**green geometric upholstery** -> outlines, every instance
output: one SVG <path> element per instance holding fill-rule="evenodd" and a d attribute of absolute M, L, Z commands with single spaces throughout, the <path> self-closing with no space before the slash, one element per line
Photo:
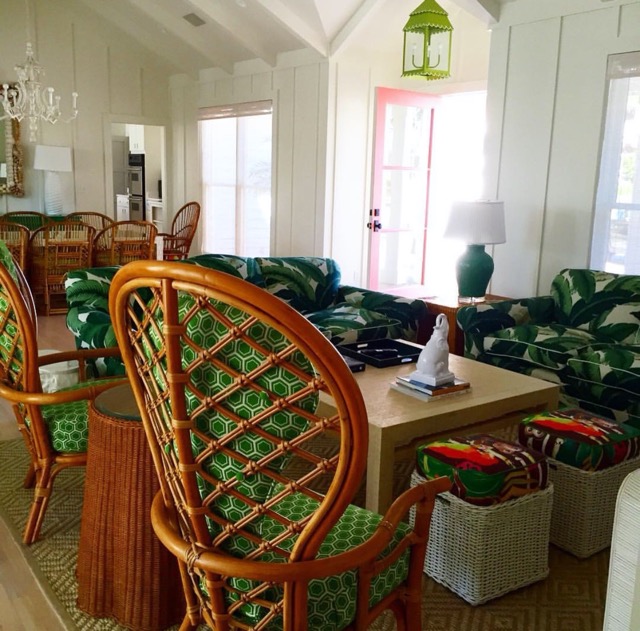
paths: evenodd
<path fill-rule="evenodd" d="M 585 471 L 599 471 L 636 457 L 640 454 L 640 430 L 626 424 L 622 424 L 595 416 L 579 409 L 569 409 L 553 412 L 536 414 L 523 419 L 518 428 L 518 439 L 521 444 L 542 453 L 556 460 Z"/>
<path fill-rule="evenodd" d="M 578 406 L 597 415 L 640 426 L 640 276 L 622 275 L 585 269 L 564 269 L 552 280 L 550 295 L 505 301 L 462 308 L 458 311 L 457 320 L 465 336 L 465 355 L 500 367 L 549 380 L 561 384 L 561 401 L 568 406 Z"/>
<path fill-rule="evenodd" d="M 46 406 L 42 406 L 42 415 L 48 427 L 53 448 L 62 453 L 82 453 L 87 451 L 88 439 L 88 401 L 80 401 Z"/>
<path fill-rule="evenodd" d="M 333 259 L 317 257 L 246 257 L 222 254 L 203 254 L 188 258 L 183 262 L 230 274 L 265 289 L 289 304 L 315 324 L 335 345 L 377 338 L 400 338 L 415 342 L 421 326 L 426 322 L 427 310 L 424 301 L 409 299 L 355 287 L 340 285 L 340 268 Z M 68 303 L 67 326 L 76 338 L 76 348 L 104 348 L 117 346 L 108 309 L 109 286 L 118 267 L 102 267 L 69 272 L 65 282 Z M 123 366 L 119 360 L 108 358 L 95 361 L 95 369 L 100 376 L 123 375 Z"/>
<path fill-rule="evenodd" d="M 233 373 L 248 374 L 260 365 L 267 351 L 278 355 L 289 343 L 282 334 L 259 321 L 246 328 L 247 335 L 259 345 L 259 349 L 240 339 L 225 344 L 216 357 L 221 364 L 205 362 L 192 373 L 194 389 L 187 392 L 187 414 L 195 414 L 200 406 L 200 400 L 194 392 L 215 394 L 233 385 Z M 242 388 L 224 400 L 225 415 L 213 410 L 203 410 L 196 414 L 198 432 L 211 437 L 225 436 L 234 429 L 233 415 L 246 420 L 264 414 L 273 404 L 265 392 L 270 391 L 281 397 L 291 396 L 305 384 L 292 370 L 276 365 L 264 372 L 256 381 L 264 390 L 262 395 Z M 220 482 L 238 480 L 236 492 L 261 504 L 282 488 L 273 482 L 272 473 L 281 473 L 293 455 L 272 460 L 269 465 L 270 475 L 259 472 L 249 477 L 243 475 L 244 462 L 224 451 L 208 454 L 206 442 L 194 434 L 191 439 L 194 456 L 202 461 L 210 479 L 199 478 L 199 488 L 202 499 L 209 496 Z M 309 627 L 329 631 L 343 629 L 355 616 L 357 582 L 355 572 L 348 572 L 309 583 Z M 194 312 L 188 320 L 186 335 L 196 346 L 184 346 L 182 354 L 184 367 L 199 363 L 198 347 L 214 346 L 227 332 L 228 323 L 241 327 L 246 318 L 244 312 L 225 304 L 213 302 L 228 322 L 224 324 L 212 317 L 209 311 L 198 311 L 193 296 L 180 295 L 179 310 L 181 321 L 190 312 Z M 305 418 L 285 410 L 270 416 L 260 424 L 260 433 L 244 433 L 237 439 L 228 443 L 228 448 L 253 461 L 267 457 L 273 448 L 272 442 L 263 436 L 262 431 L 278 439 L 292 441 L 311 425 Z M 322 558 L 346 551 L 365 541 L 373 534 L 382 517 L 351 505 L 323 542 L 317 556 Z M 237 523 L 251 513 L 250 505 L 223 494 L 208 505 L 221 519 L 220 524 L 210 519 L 207 525 L 213 538 L 220 535 L 226 522 Z M 371 604 L 375 604 L 404 580 L 408 570 L 408 553 L 404 553 L 398 561 L 374 578 L 371 588 Z M 314 512 L 319 503 L 302 494 L 294 494 L 275 504 L 271 509 L 291 521 L 298 521 Z M 271 541 L 286 531 L 281 522 L 266 516 L 251 523 L 247 530 Z M 243 558 L 255 551 L 256 545 L 250 539 L 237 535 L 224 541 L 220 547 L 230 554 Z M 265 615 L 261 607 L 248 603 L 242 606 L 242 617 L 249 624 L 255 624 Z M 299 399 L 296 403 L 300 409 L 312 413 L 317 409 L 319 396 L 315 393 Z M 313 368 L 304 355 L 297 351 L 288 358 L 292 364 L 307 372 Z M 240 594 L 255 588 L 258 583 L 244 579 L 233 579 L 229 581 Z M 395 534 L 389 549 L 411 529 L 404 525 Z M 270 552 L 258 557 L 273 562 L 282 562 L 283 558 Z M 283 543 L 283 549 L 291 550 L 296 539 L 290 538 Z M 154 351 L 160 350 L 162 342 L 156 337 Z M 341 598 L 331 598 L 338 592 Z"/>

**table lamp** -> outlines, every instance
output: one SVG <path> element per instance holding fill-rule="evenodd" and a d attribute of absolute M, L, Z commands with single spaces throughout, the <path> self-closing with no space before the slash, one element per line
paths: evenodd
<path fill-rule="evenodd" d="M 496 201 L 453 202 L 444 237 L 464 241 L 467 245 L 467 250 L 459 257 L 456 268 L 459 301 L 467 303 L 484 302 L 486 290 L 494 270 L 494 263 L 490 255 L 485 252 L 485 245 L 502 243 L 506 242 L 504 207 L 503 202 Z"/>
<path fill-rule="evenodd" d="M 41 170 L 45 171 L 44 193 L 45 201 L 45 213 L 48 215 L 62 215 L 63 205 L 61 186 L 59 172 L 72 172 L 72 159 L 70 147 L 36 145 L 35 150 L 34 164 L 33 168 L 36 170 Z"/>

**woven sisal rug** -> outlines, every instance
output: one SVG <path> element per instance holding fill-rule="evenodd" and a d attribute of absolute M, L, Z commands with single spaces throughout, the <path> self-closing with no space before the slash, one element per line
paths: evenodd
<path fill-rule="evenodd" d="M 425 576 L 423 596 L 423 630 L 428 631 L 600 631 L 602 627 L 608 569 L 608 550 L 585 560 L 578 560 L 551 546 L 550 555 L 550 575 L 547 579 L 477 607 L 471 606 L 445 588 Z M 75 605 L 77 590 L 75 571 L 83 488 L 84 471 L 71 469 L 63 472 L 58 476 L 43 527 L 41 540 L 25 549 L 25 557 L 40 580 L 46 583 L 53 604 L 67 623 L 68 628 L 92 631 L 118 631 L 124 628 L 109 620 L 92 618 L 77 609 Z M 22 440 L 0 442 L 0 514 L 19 541 L 33 491 L 21 488 L 28 460 Z M 394 481 L 397 492 L 407 487 L 413 463 L 403 462 L 396 467 Z M 378 631 L 391 631 L 396 628 L 391 615 L 383 615 L 372 628 Z M 357 500 L 362 501 L 362 489 Z"/>

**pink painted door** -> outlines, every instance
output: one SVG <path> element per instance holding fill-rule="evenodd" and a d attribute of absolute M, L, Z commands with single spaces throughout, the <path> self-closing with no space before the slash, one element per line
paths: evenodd
<path fill-rule="evenodd" d="M 367 226 L 369 233 L 369 253 L 368 288 L 386 290 L 424 284 L 424 270 L 433 130 L 438 97 L 432 95 L 377 87 L 374 139 L 372 194 L 369 220 Z"/>

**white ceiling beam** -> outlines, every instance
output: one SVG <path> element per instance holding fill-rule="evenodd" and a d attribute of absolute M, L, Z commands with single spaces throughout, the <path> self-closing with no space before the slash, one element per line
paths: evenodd
<path fill-rule="evenodd" d="M 501 3 L 497 0 L 450 0 L 473 16 L 477 18 L 488 25 L 494 24 L 499 21 L 501 9 Z"/>
<path fill-rule="evenodd" d="M 265 36 L 264 31 L 260 32 L 253 28 L 246 21 L 242 20 L 237 11 L 231 11 L 218 3 L 213 3 L 209 0 L 189 0 L 190 4 L 202 13 L 202 17 L 206 16 L 223 28 L 241 45 L 259 58 L 274 68 L 277 62 L 277 53 L 265 47 L 262 43 Z"/>
<path fill-rule="evenodd" d="M 330 51 L 331 55 L 338 53 L 343 46 L 351 39 L 365 20 L 365 18 L 371 14 L 373 10 L 381 5 L 384 0 L 365 0 L 356 11 L 335 36 L 330 45 Z"/>
<path fill-rule="evenodd" d="M 254 0 L 274 17 L 283 27 L 309 47 L 315 50 L 325 57 L 329 56 L 329 47 L 325 36 L 312 28 L 298 16 L 294 13 L 280 0 Z"/>

